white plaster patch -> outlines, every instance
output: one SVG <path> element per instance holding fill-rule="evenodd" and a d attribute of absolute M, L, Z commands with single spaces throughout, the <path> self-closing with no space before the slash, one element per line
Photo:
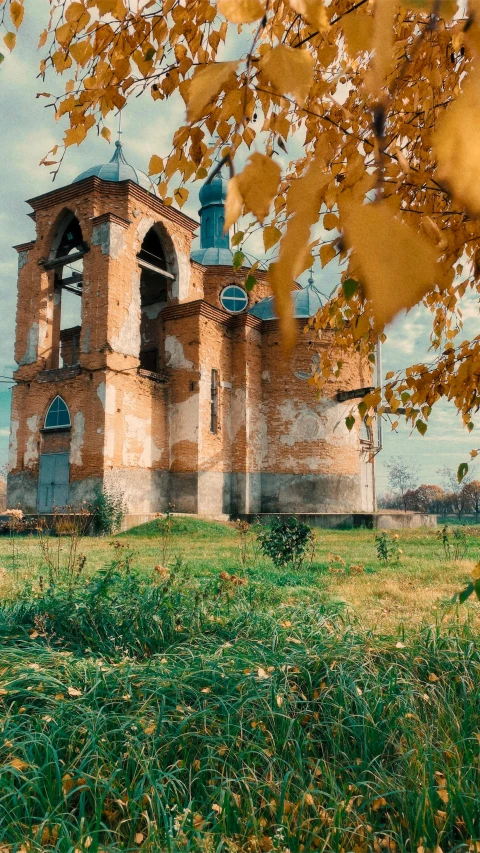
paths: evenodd
<path fill-rule="evenodd" d="M 40 416 L 32 416 L 25 421 L 30 432 L 30 435 L 27 441 L 26 448 L 24 455 L 24 467 L 33 467 L 38 459 L 38 430 L 40 422 Z"/>
<path fill-rule="evenodd" d="M 150 320 L 157 319 L 161 311 L 168 304 L 164 301 L 160 301 L 147 306 L 145 306 L 141 309 L 142 315 L 144 315 Z"/>
<path fill-rule="evenodd" d="M 120 258 L 125 248 L 125 229 L 120 225 L 114 222 L 103 222 L 93 228 L 92 235 L 92 244 L 100 246 L 102 254 L 106 255 L 115 260 Z"/>
<path fill-rule="evenodd" d="M 266 382 L 268 381 L 269 382 L 271 377 L 270 376 L 270 372 L 267 370 L 266 370 L 262 372 L 261 377 L 262 381 Z"/>
<path fill-rule="evenodd" d="M 142 468 L 150 468 L 153 464 L 161 459 L 162 454 L 162 450 L 157 447 L 150 433 L 151 426 L 150 421 L 132 414 L 125 414 L 126 432 L 123 447 L 123 464 L 126 466 L 136 466 Z"/>
<path fill-rule="evenodd" d="M 113 460 L 114 456 L 115 446 L 115 431 L 113 428 L 107 429 L 105 438 L 104 455 L 109 460 Z"/>
<path fill-rule="evenodd" d="M 165 349 L 166 365 L 174 369 L 193 369 L 194 365 L 193 362 L 186 359 L 181 341 L 176 336 L 170 335 L 165 336 Z"/>
<path fill-rule="evenodd" d="M 9 454 L 9 470 L 14 469 L 17 465 L 18 441 L 17 435 L 19 426 L 19 421 L 12 419 L 11 424 L 10 431 Z"/>
<path fill-rule="evenodd" d="M 109 415 L 114 415 L 116 412 L 116 389 L 114 385 L 108 384 L 106 389 L 105 400 L 105 413 Z"/>
<path fill-rule="evenodd" d="M 97 395 L 99 398 L 102 404 L 103 409 L 105 409 L 106 393 L 106 383 L 104 382 L 100 382 L 97 388 Z"/>
<path fill-rule="evenodd" d="M 113 337 L 111 341 L 112 350 L 126 355 L 139 356 L 140 348 L 140 274 L 138 270 L 135 270 L 132 277 L 132 286 L 131 297 L 126 317 L 120 330 L 117 336 Z"/>
<path fill-rule="evenodd" d="M 31 326 L 28 332 L 26 350 L 24 356 L 19 360 L 19 365 L 23 365 L 33 363 L 37 360 L 38 345 L 39 337 L 39 324 L 36 320 Z"/>
<path fill-rule="evenodd" d="M 280 437 L 280 443 L 292 447 L 298 442 L 309 442 L 324 441 L 331 446 L 354 446 L 359 442 L 355 432 L 350 433 L 345 424 L 345 419 L 348 412 L 348 406 L 339 404 L 334 400 L 322 399 L 314 409 L 302 402 L 287 401 L 278 407 L 279 416 L 285 425 L 285 432 Z"/>
<path fill-rule="evenodd" d="M 189 256 L 180 250 L 176 234 L 172 238 L 174 243 L 177 259 L 178 273 L 171 286 L 171 294 L 173 298 L 177 298 L 181 301 L 185 300 L 188 296 L 190 283 L 191 265 Z"/>
<path fill-rule="evenodd" d="M 85 424 L 85 416 L 80 411 L 75 414 L 73 421 L 73 427 L 71 439 L 71 445 L 70 460 L 72 464 L 78 465 L 82 465 L 82 451 L 84 442 Z"/>
<path fill-rule="evenodd" d="M 199 432 L 198 419 L 198 415 L 199 393 L 191 395 L 189 398 L 180 403 L 171 405 L 169 414 L 171 442 L 173 450 L 178 442 L 186 441 L 194 443 L 198 443 Z"/>

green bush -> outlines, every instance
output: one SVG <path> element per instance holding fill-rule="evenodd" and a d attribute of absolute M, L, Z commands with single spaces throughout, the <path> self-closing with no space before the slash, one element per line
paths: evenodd
<path fill-rule="evenodd" d="M 92 513 L 95 532 L 104 535 L 110 535 L 118 531 L 121 525 L 125 512 L 125 506 L 121 492 L 97 486 L 94 493 L 94 499 L 92 503 Z"/>
<path fill-rule="evenodd" d="M 261 550 L 264 555 L 269 557 L 277 568 L 284 568 L 288 566 L 297 570 L 301 568 L 306 558 L 310 554 L 310 563 L 313 558 L 315 541 L 313 533 L 309 527 L 292 516 L 288 518 L 275 517 L 267 527 L 260 528 L 257 535 Z"/>

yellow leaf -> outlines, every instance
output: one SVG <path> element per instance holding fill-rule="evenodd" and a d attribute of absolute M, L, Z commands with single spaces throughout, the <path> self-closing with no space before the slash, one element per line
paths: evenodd
<path fill-rule="evenodd" d="M 307 792 L 305 795 L 304 800 L 305 804 L 311 806 L 315 805 L 314 804 L 314 800 L 312 794 L 311 794 Z"/>
<path fill-rule="evenodd" d="M 362 8 L 348 14 L 343 15 L 341 22 L 348 51 L 351 56 L 355 56 L 360 52 L 369 50 L 372 42 L 374 28 L 373 23 L 373 17 Z"/>
<path fill-rule="evenodd" d="M 324 6 L 323 0 L 288 0 L 289 4 L 294 11 L 301 14 L 305 21 L 313 26 L 321 32 L 327 32 L 330 26 L 329 19 Z"/>
<path fill-rule="evenodd" d="M 277 194 L 281 175 L 281 167 L 271 158 L 259 153 L 254 153 L 250 158 L 243 172 L 237 176 L 237 184 L 247 210 L 252 212 L 261 223 L 268 214 L 271 203 Z"/>
<path fill-rule="evenodd" d="M 336 215 L 332 213 L 326 213 L 323 218 L 323 227 L 327 230 L 333 230 L 338 228 L 339 221 Z"/>
<path fill-rule="evenodd" d="M 222 812 L 222 807 L 219 805 L 215 803 L 213 803 L 212 806 L 212 811 L 214 811 L 218 814 L 221 814 Z"/>
<path fill-rule="evenodd" d="M 320 249 L 320 258 L 323 269 L 333 258 L 337 257 L 336 256 L 336 252 L 334 244 L 331 243 L 322 245 Z"/>
<path fill-rule="evenodd" d="M 266 252 L 270 250 L 273 246 L 277 244 L 281 237 L 283 233 L 276 226 L 270 225 L 264 228 L 263 232 L 263 236 L 264 248 Z"/>
<path fill-rule="evenodd" d="M 257 672 L 258 678 L 262 679 L 266 679 L 269 678 L 269 675 L 264 668 L 260 667 L 257 670 Z"/>
<path fill-rule="evenodd" d="M 103 127 L 101 131 L 101 136 L 107 140 L 109 143 L 111 139 L 111 131 L 108 127 Z"/>
<path fill-rule="evenodd" d="M 80 696 L 82 695 L 82 691 L 73 687 L 69 686 L 67 689 L 67 694 L 71 697 L 75 698 Z"/>
<path fill-rule="evenodd" d="M 76 127 L 67 129 L 65 133 L 64 141 L 66 148 L 73 144 L 79 145 L 85 139 L 86 135 L 86 129 L 83 124 Z"/>
<path fill-rule="evenodd" d="M 217 9 L 225 18 L 233 23 L 239 24 L 246 23 L 251 23 L 261 19 L 265 13 L 265 5 L 258 0 L 217 0 Z"/>
<path fill-rule="evenodd" d="M 224 232 L 228 231 L 231 226 L 236 222 L 241 215 L 243 210 L 243 197 L 240 191 L 238 181 L 238 177 L 231 178 L 228 185 L 226 201 L 225 202 L 225 219 Z"/>
<path fill-rule="evenodd" d="M 428 240 L 405 224 L 395 219 L 392 209 L 385 203 L 362 205 L 358 202 L 352 201 L 341 208 L 342 219 L 347 245 L 354 250 L 354 265 L 358 267 L 366 298 L 371 301 L 375 331 L 381 331 L 401 309 L 409 309 L 419 302 L 435 284 L 437 252 Z"/>
<path fill-rule="evenodd" d="M 378 97 L 391 67 L 393 59 L 394 20 L 396 9 L 396 0 L 383 0 L 375 3 L 374 11 L 373 44 L 374 53 L 371 68 L 366 79 L 366 85 L 372 95 Z"/>
<path fill-rule="evenodd" d="M 64 46 L 68 45 L 74 33 L 72 26 L 68 22 L 56 28 L 55 32 L 55 36 L 58 43 Z"/>
<path fill-rule="evenodd" d="M 262 73 L 276 90 L 283 95 L 291 94 L 300 105 L 304 104 L 313 81 L 314 59 L 307 49 L 296 49 L 283 45 L 279 45 L 265 53 L 259 63 L 259 67 Z"/>
<path fill-rule="evenodd" d="M 47 40 L 48 34 L 47 30 L 43 30 L 40 36 L 38 45 L 38 49 L 39 49 L 44 46 Z"/>
<path fill-rule="evenodd" d="M 162 158 L 157 155 L 153 155 L 150 160 L 148 172 L 149 176 L 159 174 L 163 172 L 164 164 Z"/>
<path fill-rule="evenodd" d="M 428 677 L 428 680 L 430 683 L 434 683 L 438 681 L 439 679 L 439 677 L 434 673 L 430 673 Z"/>
<path fill-rule="evenodd" d="M 80 27 L 86 26 L 90 19 L 90 15 L 86 10 L 84 4 L 80 2 L 72 2 L 67 8 L 65 14 L 65 18 L 68 23 L 80 25 Z"/>
<path fill-rule="evenodd" d="M 139 832 L 135 834 L 134 839 L 135 843 L 138 844 L 142 844 L 143 840 L 144 842 L 144 837 L 143 833 Z"/>
<path fill-rule="evenodd" d="M 438 165 L 437 176 L 439 180 L 466 209 L 470 215 L 477 216 L 480 212 L 480 126 L 478 120 L 480 105 L 480 75 L 476 73 L 469 76 L 463 87 L 463 92 L 453 103 L 449 105 L 440 119 L 433 140 Z"/>
<path fill-rule="evenodd" d="M 212 63 L 200 67 L 196 69 L 190 82 L 190 86 L 187 97 L 187 117 L 189 122 L 195 122 L 203 115 L 207 106 L 214 100 L 225 85 L 232 79 L 238 64 L 237 60 L 228 62 Z"/>
<path fill-rule="evenodd" d="M 328 180 L 325 170 L 324 158 L 316 152 L 305 174 L 292 182 L 288 190 L 286 201 L 287 214 L 294 214 L 289 217 L 287 227 L 280 243 L 279 260 L 269 266 L 268 280 L 274 292 L 276 314 L 279 318 L 284 349 L 289 352 L 296 341 L 296 323 L 293 316 L 291 292 L 295 284 L 296 279 L 310 264 L 310 234 L 312 226 L 318 219 L 322 198 L 323 188 Z"/>
<path fill-rule="evenodd" d="M 174 191 L 174 197 L 177 204 L 181 207 L 184 205 L 187 200 L 189 195 L 189 191 L 182 187 L 178 188 Z"/>
<path fill-rule="evenodd" d="M 376 799 L 375 799 L 372 804 L 372 808 L 374 811 L 378 811 L 379 809 L 384 807 L 387 806 L 387 802 L 385 798 L 384 797 L 380 797 Z"/>
<path fill-rule="evenodd" d="M 156 724 L 152 723 L 151 722 L 144 730 L 145 734 L 149 735 L 154 733 L 156 730 Z"/>
<path fill-rule="evenodd" d="M 448 791 L 444 788 L 437 788 L 437 793 L 439 797 L 443 802 L 443 803 L 447 804 L 449 800 L 449 796 Z"/>
<path fill-rule="evenodd" d="M 14 758 L 10 760 L 9 765 L 14 768 L 21 772 L 28 768 L 28 763 L 18 758 Z"/>
<path fill-rule="evenodd" d="M 7 48 L 11 51 L 13 50 L 16 44 L 16 34 L 12 32 L 7 32 L 3 39 L 5 44 Z"/>
<path fill-rule="evenodd" d="M 12 0 L 9 11 L 11 19 L 16 29 L 20 28 L 24 15 L 24 8 L 22 3 L 18 2 L 18 0 Z"/>

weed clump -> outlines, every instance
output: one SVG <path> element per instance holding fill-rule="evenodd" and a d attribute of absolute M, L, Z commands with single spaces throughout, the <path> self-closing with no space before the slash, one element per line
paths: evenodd
<path fill-rule="evenodd" d="M 379 560 L 385 564 L 399 561 L 402 551 L 399 546 L 399 535 L 397 534 L 390 535 L 385 531 L 380 531 L 382 532 L 375 537 L 377 556 Z"/>

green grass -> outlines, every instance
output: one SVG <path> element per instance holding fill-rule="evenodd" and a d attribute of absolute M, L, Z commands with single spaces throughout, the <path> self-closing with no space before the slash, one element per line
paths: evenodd
<path fill-rule="evenodd" d="M 478 557 L 478 537 L 469 537 L 467 557 L 459 564 L 446 561 L 433 531 L 411 531 L 400 534 L 401 564 L 379 566 L 372 531 L 320 531 L 313 565 L 295 573 L 262 560 L 251 545 L 246 567 L 241 568 L 237 532 L 232 526 L 175 518 L 169 554 L 170 573 L 155 572 L 163 549 L 153 524 L 110 540 L 93 538 L 80 544 L 87 561 L 80 576 L 58 578 L 51 587 L 38 539 L 19 540 L 13 557 L 11 540 L 0 540 L 4 598 L 0 613 L 0 852 L 28 851 L 177 851 L 295 853 L 355 851 L 469 851 L 480 838 L 480 645 L 478 635 L 478 604 L 447 608 L 443 601 L 461 586 Z M 224 570 L 248 579 L 240 587 L 218 577 Z M 361 574 L 349 573 L 350 564 L 365 566 Z M 69 540 L 51 541 L 66 553 Z"/>

